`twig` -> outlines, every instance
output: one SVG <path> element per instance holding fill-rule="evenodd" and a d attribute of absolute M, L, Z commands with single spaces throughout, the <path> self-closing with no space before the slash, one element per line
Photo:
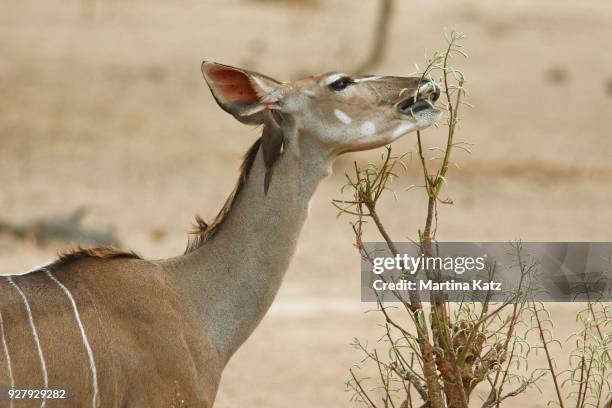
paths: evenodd
<path fill-rule="evenodd" d="M 538 313 L 539 311 L 534 302 L 534 316 L 537 322 L 537 325 L 543 348 L 544 348 L 548 365 L 553 381 L 559 404 L 561 408 L 564 408 L 563 400 L 560 389 L 557 379 L 557 375 L 554 369 L 548 346 L 548 342 L 546 340 L 544 335 L 544 331 Z"/>
<path fill-rule="evenodd" d="M 377 408 L 377 405 L 373 403 L 373 402 L 368 395 L 361 385 L 360 381 L 357 379 L 352 369 L 349 369 L 349 371 L 362 396 L 367 400 L 371 407 L 376 408 Z"/>

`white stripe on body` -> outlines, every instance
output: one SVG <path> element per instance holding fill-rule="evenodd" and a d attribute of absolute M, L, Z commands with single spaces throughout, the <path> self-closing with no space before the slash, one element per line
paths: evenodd
<path fill-rule="evenodd" d="M 43 370 L 44 389 L 48 389 L 48 376 L 47 369 L 38 334 L 34 323 L 31 309 L 26 297 L 22 290 L 19 287 L 13 280 L 10 276 L 6 278 L 10 284 L 16 289 L 20 296 L 26 308 L 29 322 L 36 345 L 41 364 L 42 372 Z M 46 398 L 44 398 L 41 404 L 41 408 L 44 408 L 46 404 Z"/>
<path fill-rule="evenodd" d="M 15 389 L 15 384 L 12 369 L 12 365 L 5 334 L 2 314 L 0 312 L 0 334 L 2 338 L 2 343 L 6 360 L 7 361 L 8 373 L 10 383 L 9 385 L 11 389 Z M 13 400 L 11 399 L 9 403 L 9 408 L 13 408 Z"/>
<path fill-rule="evenodd" d="M 80 330 L 82 339 L 87 353 L 92 376 L 93 397 L 92 398 L 92 407 L 97 408 L 98 404 L 98 390 L 97 371 L 92 349 L 89 342 L 74 298 L 68 288 L 64 285 L 47 270 L 44 270 L 48 277 L 58 285 L 64 292 L 70 301 L 72 306 L 74 316 Z"/>

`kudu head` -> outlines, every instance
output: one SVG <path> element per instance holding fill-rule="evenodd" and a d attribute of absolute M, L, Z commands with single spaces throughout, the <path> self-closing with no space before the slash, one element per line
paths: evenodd
<path fill-rule="evenodd" d="M 291 82 L 280 82 L 264 75 L 241 69 L 206 61 L 202 65 L 202 72 L 218 104 L 242 123 L 264 126 L 262 143 L 266 165 L 270 169 L 282 151 L 283 144 L 291 134 L 312 139 L 332 158 L 345 152 L 365 150 L 385 145 L 412 131 L 423 129 L 433 124 L 441 113 L 433 105 L 440 95 L 439 87 L 431 81 L 418 77 L 370 76 L 352 76 L 342 73 L 328 73 Z"/>

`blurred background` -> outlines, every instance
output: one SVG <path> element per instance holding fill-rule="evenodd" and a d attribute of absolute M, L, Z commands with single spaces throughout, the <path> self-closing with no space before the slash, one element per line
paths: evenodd
<path fill-rule="evenodd" d="M 18 273 L 50 260 L 66 241 L 113 240 L 149 258 L 162 258 L 182 253 L 195 212 L 210 220 L 222 205 L 234 184 L 242 155 L 258 136 L 258 131 L 237 122 L 217 107 L 200 74 L 200 61 L 207 59 L 258 71 L 281 80 L 334 70 L 351 72 L 368 60 L 375 37 L 382 0 L 221 0 L 164 2 L 127 0 L 0 1 L 0 274 Z M 425 54 L 445 48 L 444 32 L 455 28 L 467 34 L 464 46 L 470 59 L 453 61 L 466 75 L 472 109 L 465 109 L 458 139 L 473 143 L 471 155 L 459 151 L 453 156 L 457 165 L 448 172 L 449 188 L 442 193 L 455 203 L 439 207 L 438 239 L 450 241 L 507 241 L 612 241 L 612 54 L 608 51 L 612 32 L 612 3 L 604 0 L 440 1 L 397 0 L 393 3 L 382 55 L 371 68 L 374 74 L 407 75 L 424 66 Z M 376 319 L 359 300 L 359 259 L 347 217 L 338 218 L 330 201 L 337 197 L 353 160 L 375 160 L 381 151 L 342 157 L 317 192 L 299 247 L 274 307 L 253 336 L 230 362 L 218 394 L 217 407 L 279 407 L 352 406 L 344 387 L 350 365 L 362 357 L 348 346 L 352 338 L 376 334 Z M 422 182 L 415 162 L 396 184 L 398 200 L 386 199 L 381 214 L 394 240 L 414 239 L 425 220 L 425 193 L 404 188 Z M 565 339 L 575 318 L 571 304 L 553 307 L 553 314 L 568 321 L 557 326 L 559 338 Z M 445 128 L 425 131 L 427 147 L 442 146 Z M 393 146 L 398 153 L 415 149 L 415 136 L 409 135 Z M 525 407 L 545 406 L 535 390 L 523 398 Z"/>

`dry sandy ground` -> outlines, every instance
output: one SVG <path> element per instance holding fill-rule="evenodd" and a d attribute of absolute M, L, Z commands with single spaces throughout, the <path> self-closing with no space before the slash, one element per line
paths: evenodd
<path fill-rule="evenodd" d="M 365 55 L 376 5 L 374 1 L 319 1 L 315 8 L 235 0 L 160 2 L 101 0 L 31 2 L 0 0 L 0 215 L 14 220 L 59 212 L 85 204 L 92 210 L 86 222 L 100 227 L 112 222 L 126 245 L 149 257 L 159 258 L 181 253 L 194 212 L 213 217 L 233 185 L 240 156 L 258 135 L 240 124 L 218 109 L 201 79 L 198 63 L 205 58 L 252 68 L 282 79 L 301 73 L 351 69 Z M 445 240 L 507 240 L 612 241 L 612 137 L 612 54 L 608 53 L 612 30 L 612 3 L 605 1 L 473 1 L 400 1 L 394 16 L 389 53 L 378 73 L 408 74 L 423 60 L 424 51 L 444 47 L 442 30 L 456 27 L 469 35 L 465 45 L 471 59 L 456 63 L 467 75 L 473 109 L 465 112 L 460 138 L 475 143 L 472 155 L 455 156 L 462 169 L 450 171 L 448 194 L 456 204 L 440 208 L 439 238 Z M 351 406 L 343 384 L 349 367 L 361 357 L 347 345 L 354 336 L 367 337 L 377 332 L 375 315 L 363 316 L 358 287 L 359 260 L 352 247 L 348 219 L 336 219 L 330 200 L 338 195 L 343 173 L 356 155 L 338 161 L 334 175 L 323 182 L 317 194 L 298 251 L 274 307 L 261 326 L 229 364 L 218 397 L 218 407 L 286 407 Z M 395 240 L 413 237 L 425 219 L 423 193 L 401 192 L 399 202 L 387 201 L 382 214 Z M 0 273 L 15 273 L 50 259 L 57 247 L 40 248 L 0 235 Z M 576 309 L 569 306 L 555 306 L 560 340 L 571 332 Z M 545 385 L 543 398 L 535 390 L 522 399 L 524 407 L 543 407 L 553 391 Z M 428 146 L 442 144 L 442 130 L 427 131 Z M 407 186 L 419 180 L 414 168 L 399 182 Z M 414 149 L 413 136 L 396 143 L 399 150 Z"/>

